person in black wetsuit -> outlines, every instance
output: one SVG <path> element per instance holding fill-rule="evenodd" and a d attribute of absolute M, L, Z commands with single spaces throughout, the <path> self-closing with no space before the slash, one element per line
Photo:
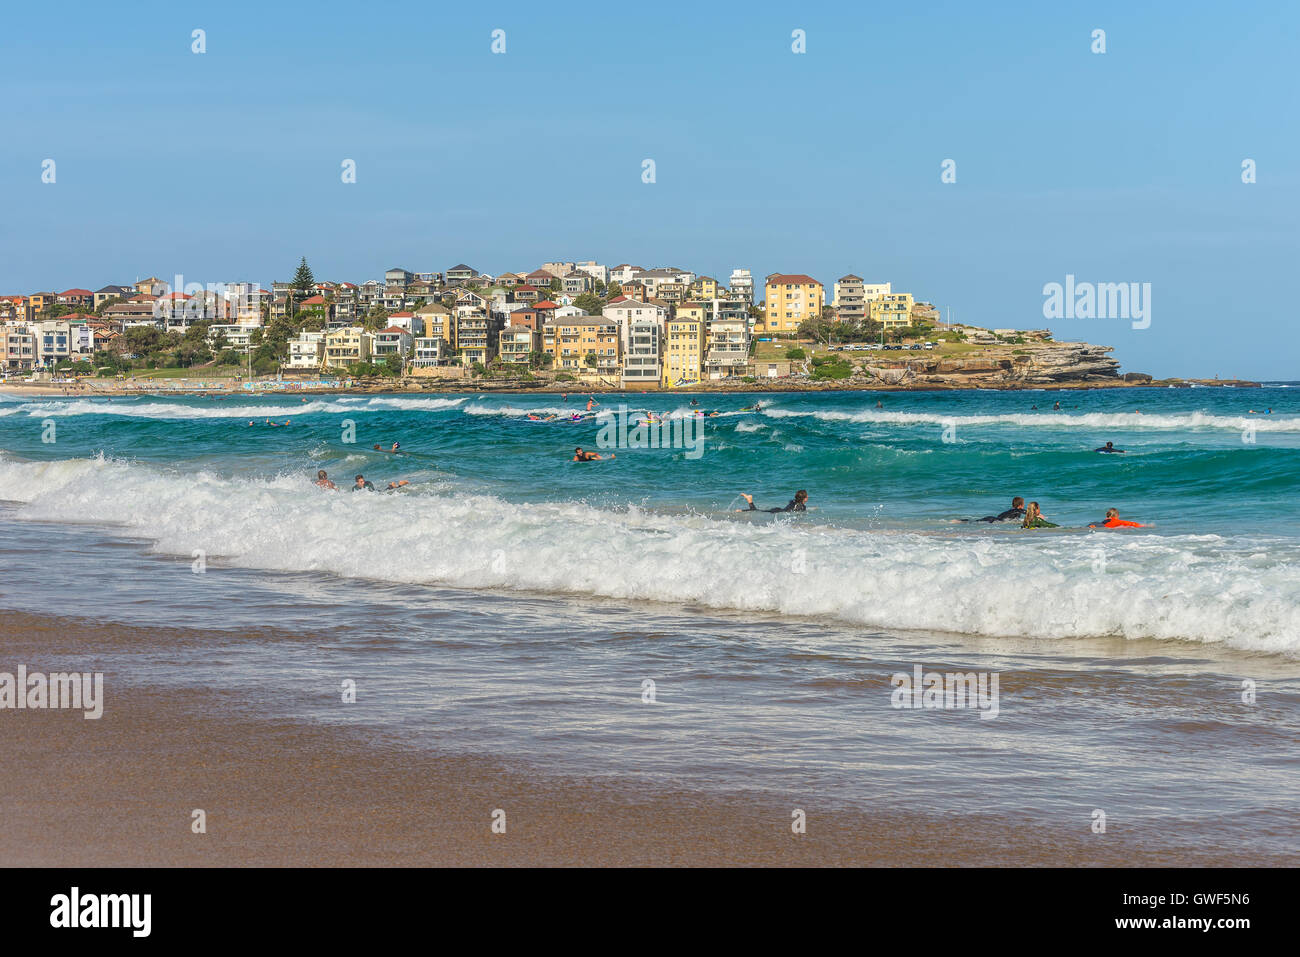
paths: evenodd
<path fill-rule="evenodd" d="M 740 493 L 747 502 L 749 507 L 742 509 L 737 509 L 738 512 L 757 511 L 763 511 L 769 513 L 777 513 L 805 511 L 808 493 L 801 489 L 796 492 L 794 497 L 785 507 L 760 510 L 755 506 L 752 495 L 745 493 Z"/>
<path fill-rule="evenodd" d="M 986 516 L 974 521 L 991 523 L 1022 520 L 1025 516 L 1024 498 L 1017 496 L 1012 499 L 1011 508 L 994 516 Z M 969 518 L 961 521 L 970 522 Z"/>
<path fill-rule="evenodd" d="M 1109 453 L 1124 454 L 1124 450 L 1114 448 L 1112 441 L 1107 441 L 1105 445 L 1094 450 L 1095 452 L 1102 453 Z"/>
<path fill-rule="evenodd" d="M 369 481 L 364 479 L 364 475 L 358 474 L 355 478 L 355 484 L 351 487 L 350 491 L 366 490 L 375 491 L 373 484 Z"/>

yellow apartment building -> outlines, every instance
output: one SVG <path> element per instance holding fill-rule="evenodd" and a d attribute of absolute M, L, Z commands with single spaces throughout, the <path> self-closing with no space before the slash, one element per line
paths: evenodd
<path fill-rule="evenodd" d="M 701 303 L 687 303 L 679 307 L 675 316 L 667 321 L 665 328 L 665 344 L 663 354 L 662 384 L 669 387 L 701 380 L 704 362 L 708 309 Z"/>
<path fill-rule="evenodd" d="M 868 302 L 870 320 L 878 323 L 886 330 L 906 327 L 912 325 L 912 317 L 913 295 L 906 293 L 888 293 Z"/>
<path fill-rule="evenodd" d="M 823 287 L 818 281 L 804 274 L 774 274 L 767 277 L 764 316 L 755 324 L 755 333 L 782 336 L 794 336 L 801 322 L 811 318 L 820 318 L 825 303 Z"/>

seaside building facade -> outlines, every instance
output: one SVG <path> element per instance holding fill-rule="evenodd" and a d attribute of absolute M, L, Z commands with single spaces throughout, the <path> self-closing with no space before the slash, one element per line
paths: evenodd
<path fill-rule="evenodd" d="M 767 335 L 792 336 L 796 334 L 801 323 L 808 319 L 820 318 L 824 304 L 824 293 L 822 285 L 816 280 L 806 274 L 772 274 L 766 278 L 766 292 L 764 316 L 757 325 L 756 331 Z"/>
<path fill-rule="evenodd" d="M 910 293 L 887 293 L 869 301 L 869 318 L 874 322 L 878 323 L 886 330 L 908 327 L 913 324 L 912 314 L 913 298 Z"/>

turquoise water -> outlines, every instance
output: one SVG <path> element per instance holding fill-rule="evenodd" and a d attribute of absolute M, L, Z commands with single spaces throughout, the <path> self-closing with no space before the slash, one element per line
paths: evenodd
<path fill-rule="evenodd" d="M 1293 857 L 1300 699 L 1300 389 L 699 395 L 700 408 L 735 413 L 759 399 L 763 412 L 705 418 L 702 449 L 600 448 L 601 422 L 529 421 L 585 409 L 586 396 L 327 396 L 0 400 L 0 608 L 180 629 L 195 639 L 114 652 L 100 663 L 121 683 L 200 682 L 258 695 L 269 709 L 453 750 L 486 751 L 567 772 L 702 787 L 758 788 L 866 806 L 890 804 L 1084 827 L 1093 807 L 1115 808 L 1133 840 Z M 890 676 L 920 666 L 1001 674 L 999 717 L 892 708 Z M 1004 510 L 1015 494 L 1037 501 L 1059 530 L 956 522 Z M 653 409 L 672 419 L 692 415 L 691 396 L 599 396 L 600 410 Z M 323 468 L 343 487 L 359 472 L 378 485 L 405 478 L 412 484 L 396 493 L 328 493 L 309 482 Z M 783 505 L 802 487 L 813 510 L 798 515 L 738 514 L 745 491 L 762 507 Z M 368 708 L 340 714 L 337 680 L 361 677 Z M 1152 528 L 1089 531 L 1110 507 Z M 618 457 L 589 465 L 569 461 L 577 444 Z M 658 704 L 641 706 L 644 680 L 658 683 Z M 1258 701 L 1242 702 L 1242 680 L 1258 684 Z M 409 455 L 374 452 L 398 440 Z M 1093 453 L 1110 439 L 1125 455 Z"/>

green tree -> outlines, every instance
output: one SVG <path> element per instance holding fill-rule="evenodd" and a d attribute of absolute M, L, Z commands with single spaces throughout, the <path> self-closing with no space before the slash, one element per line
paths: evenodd
<path fill-rule="evenodd" d="M 622 291 L 621 284 L 615 281 L 609 284 L 606 290 L 607 299 L 613 299 L 622 295 Z"/>
<path fill-rule="evenodd" d="M 595 368 L 598 363 L 597 355 L 593 352 L 589 352 L 583 357 L 584 364 L 590 368 Z"/>
<path fill-rule="evenodd" d="M 313 294 L 315 283 L 314 275 L 304 255 L 301 260 L 291 282 L 294 293 L 293 297 L 295 304 L 309 297 Z"/>
<path fill-rule="evenodd" d="M 605 300 L 599 296 L 592 293 L 582 293 L 575 297 L 574 301 L 574 305 L 578 308 L 591 315 L 601 315 L 606 304 Z"/>

